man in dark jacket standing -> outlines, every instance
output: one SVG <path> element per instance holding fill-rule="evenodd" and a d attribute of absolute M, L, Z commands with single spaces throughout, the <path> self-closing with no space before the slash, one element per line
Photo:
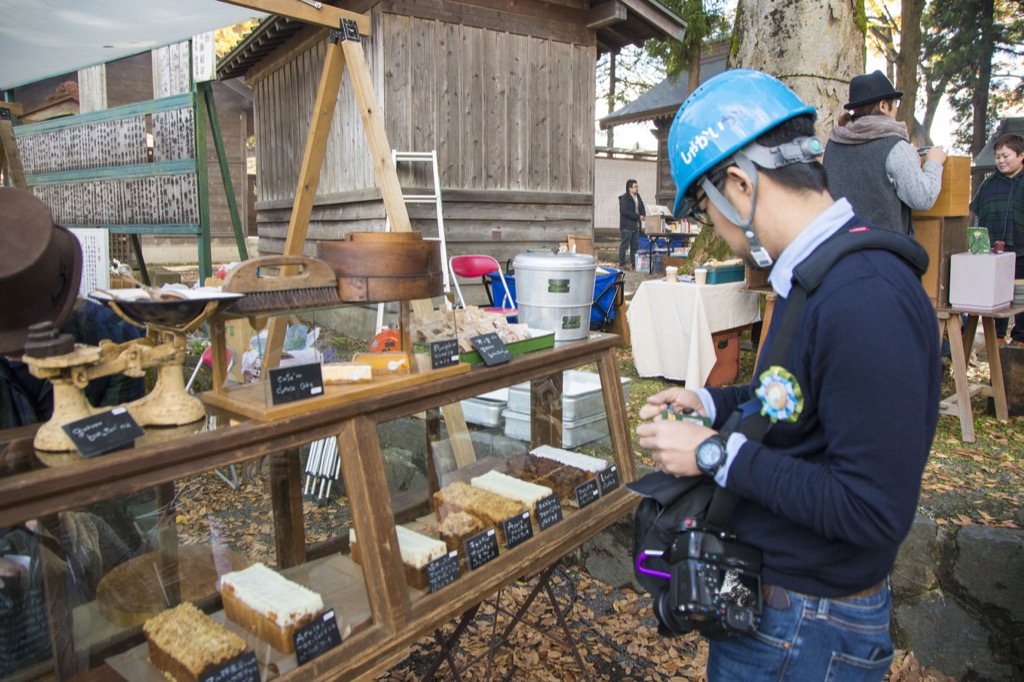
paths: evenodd
<path fill-rule="evenodd" d="M 639 247 L 639 237 L 646 214 L 646 209 L 643 201 L 638 192 L 638 183 L 634 178 L 626 181 L 626 192 L 619 197 L 620 228 L 620 243 L 618 255 L 619 268 L 632 270 L 635 262 L 635 257 Z M 627 248 L 629 252 L 629 261 L 626 260 Z"/>
<path fill-rule="evenodd" d="M 814 138 L 814 111 L 781 82 L 760 72 L 733 68 L 708 81 L 686 99 L 672 125 L 667 144 L 678 194 L 673 214 L 707 224 L 752 266 L 773 268 L 768 280 L 778 297 L 758 366 L 749 385 L 693 390 L 674 387 L 650 397 L 639 413 L 638 440 L 661 470 L 676 477 L 706 475 L 738 498 L 728 524 L 740 543 L 761 549 L 764 610 L 754 632 L 711 641 L 706 675 L 711 682 L 882 681 L 895 652 L 889 633 L 891 599 L 887 577 L 914 519 L 924 469 L 937 424 L 942 372 L 935 310 L 918 281 L 928 257 L 917 246 L 913 269 L 905 259 L 885 249 L 860 249 L 836 260 L 801 306 L 801 267 L 836 239 L 871 231 L 846 200 L 833 200 L 818 159 L 822 145 Z M 771 424 L 759 441 L 738 430 L 725 431 L 735 413 L 765 416 Z M 713 429 L 693 422 L 658 418 L 671 406 L 678 414 L 689 408 L 710 419 Z M 777 344 L 786 344 L 785 358 L 765 367 Z M 797 318 L 789 321 L 789 305 L 796 305 Z"/>
<path fill-rule="evenodd" d="M 997 170 L 984 180 L 970 204 L 970 210 L 977 218 L 977 224 L 988 228 L 991 242 L 1003 241 L 1007 249 L 1016 254 L 1015 278 L 1024 278 L 1024 171 L 1024 137 L 1016 134 L 1006 134 L 997 139 L 993 146 Z M 1024 346 L 1024 314 L 1020 313 L 1014 316 L 1014 324 L 1009 341 L 1011 345 Z M 999 342 L 1003 342 L 1009 322 L 1009 318 L 997 318 L 994 324 Z"/>

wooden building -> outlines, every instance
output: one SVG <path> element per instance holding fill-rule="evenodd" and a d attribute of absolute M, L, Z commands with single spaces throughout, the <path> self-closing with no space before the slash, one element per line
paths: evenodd
<path fill-rule="evenodd" d="M 594 214 L 595 71 L 598 54 L 651 38 L 680 37 L 686 27 L 680 18 L 651 0 L 615 0 L 593 5 L 586 0 L 498 2 L 487 0 L 420 2 L 410 0 L 334 3 L 371 17 L 372 36 L 362 38 L 391 148 L 401 151 L 437 152 L 448 253 L 485 252 L 502 261 L 530 248 L 551 248 L 571 234 L 591 234 Z M 260 253 L 268 254 L 282 251 L 326 44 L 326 31 L 271 17 L 219 64 L 221 79 L 244 76 L 254 93 L 257 158 L 257 209 Z M 385 214 L 347 74 L 343 80 L 308 233 L 306 255 L 316 255 L 316 241 L 342 238 L 347 231 L 383 230 Z M 407 194 L 433 191 L 428 164 L 398 163 L 399 177 Z M 428 236 L 436 234 L 433 205 L 410 204 L 412 226 Z"/>

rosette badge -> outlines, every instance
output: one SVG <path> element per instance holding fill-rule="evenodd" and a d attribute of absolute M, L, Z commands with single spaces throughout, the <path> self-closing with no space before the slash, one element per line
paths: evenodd
<path fill-rule="evenodd" d="M 795 422 L 803 408 L 803 399 L 800 387 L 796 379 L 790 372 L 779 366 L 771 366 L 760 375 L 760 386 L 756 389 L 756 393 L 762 404 L 762 413 L 774 422 Z"/>

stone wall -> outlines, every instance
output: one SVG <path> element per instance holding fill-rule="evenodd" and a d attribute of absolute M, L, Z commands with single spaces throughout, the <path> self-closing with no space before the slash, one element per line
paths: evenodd
<path fill-rule="evenodd" d="M 912 650 L 922 666 L 936 668 L 962 682 L 1024 680 L 1024 531 L 980 526 L 940 526 L 926 517 L 918 517 L 898 556 L 892 575 L 894 606 L 892 622 L 893 641 L 898 648 Z M 632 575 L 632 517 L 626 517 L 580 548 L 579 560 L 593 576 L 615 586 L 629 586 L 641 592 Z"/>

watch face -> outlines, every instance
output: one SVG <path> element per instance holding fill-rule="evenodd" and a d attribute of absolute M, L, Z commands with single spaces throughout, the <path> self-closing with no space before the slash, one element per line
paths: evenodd
<path fill-rule="evenodd" d="M 696 451 L 696 457 L 698 468 L 706 472 L 713 472 L 720 466 L 725 457 L 725 449 L 719 438 L 711 437 L 699 445 Z"/>

